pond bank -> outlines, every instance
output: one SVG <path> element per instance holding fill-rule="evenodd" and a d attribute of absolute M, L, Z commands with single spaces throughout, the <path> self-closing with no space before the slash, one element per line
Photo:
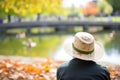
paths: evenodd
<path fill-rule="evenodd" d="M 15 56 L 2 56 L 1 54 L 0 58 L 0 62 L 1 64 L 0 66 L 1 68 L 3 70 L 5 69 L 3 68 L 8 69 L 6 68 L 11 66 L 17 68 L 20 68 L 15 66 L 16 64 L 19 65 L 17 64 L 21 65 L 21 68 L 22 66 L 23 70 L 19 71 L 20 74 L 23 74 L 24 69 L 25 68 L 30 69 L 29 71 L 28 69 L 29 73 L 30 71 L 31 73 L 31 68 L 33 68 L 32 73 L 34 73 L 34 69 L 37 70 L 35 69 L 39 69 L 43 71 L 44 69 L 44 67 L 41 67 L 41 65 L 45 63 L 46 65 L 46 59 L 47 61 L 47 66 L 52 70 L 50 71 L 55 71 L 53 72 L 49 72 L 49 74 L 48 76 L 45 72 L 43 76 L 47 76 L 50 77 L 52 76 L 52 79 L 48 79 L 51 80 L 57 80 L 55 79 L 56 71 L 57 67 L 65 61 L 58 61 L 58 60 L 56 61 L 51 59 L 43 58 L 35 58 L 29 57 Z M 106 62 L 96 62 L 99 64 L 106 66 L 110 72 L 111 80 L 119 80 L 120 78 L 120 65 Z M 28 72 L 26 72 L 27 75 L 29 75 L 25 77 L 29 78 L 27 77 L 30 76 L 34 78 L 34 76 L 29 74 Z M 9 68 L 10 73 L 12 70 L 12 68 Z M 2 68 L 3 64 L 6 65 L 6 67 L 5 67 L 3 67 Z M 10 76 L 11 75 L 15 75 L 13 74 L 6 74 Z M 53 66 L 50 66 L 51 63 Z M 17 75 L 18 77 L 21 75 Z M 0 79 L 0 80 L 4 80 L 2 79 Z M 38 64 L 39 66 L 37 66 Z M 17 72 L 16 70 L 15 72 Z M 40 73 L 39 75 L 41 75 Z M 3 76 L 5 76 L 4 74 Z M 51 75 L 55 75 L 53 76 Z M 32 80 L 34 80 L 33 78 Z M 28 65 L 30 66 L 27 66 Z M 45 69 L 46 71 L 46 68 Z M 24 79 L 24 76 L 23 77 Z"/>

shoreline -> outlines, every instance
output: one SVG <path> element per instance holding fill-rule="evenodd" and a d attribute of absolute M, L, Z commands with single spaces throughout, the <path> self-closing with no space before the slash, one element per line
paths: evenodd
<path fill-rule="evenodd" d="M 47 59 L 45 58 L 40 58 L 34 57 L 30 57 L 16 56 L 8 56 L 0 55 L 0 60 L 6 59 L 15 60 L 19 60 L 26 63 L 31 63 L 35 61 L 41 61 Z M 114 67 L 118 65 L 119 67 L 120 65 L 120 64 L 110 62 L 102 61 L 96 61 L 96 63 L 101 64 L 105 66 L 108 66 L 109 65 Z M 62 62 L 65 62 L 67 60 L 58 60 L 50 58 L 52 60 L 60 62 L 58 61 Z"/>

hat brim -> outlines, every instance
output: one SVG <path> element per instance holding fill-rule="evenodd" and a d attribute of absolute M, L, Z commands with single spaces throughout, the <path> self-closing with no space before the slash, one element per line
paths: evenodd
<path fill-rule="evenodd" d="M 74 57 L 85 60 L 97 60 L 102 58 L 104 54 L 105 51 L 103 46 L 101 42 L 97 41 L 94 42 L 94 51 L 92 53 L 88 54 L 86 54 L 80 53 L 74 50 L 72 46 L 73 41 L 74 37 L 70 38 L 68 38 L 64 43 L 64 48 L 65 52 Z"/>

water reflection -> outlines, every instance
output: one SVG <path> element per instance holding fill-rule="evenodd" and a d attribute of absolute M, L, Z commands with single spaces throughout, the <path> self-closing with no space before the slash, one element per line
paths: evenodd
<path fill-rule="evenodd" d="M 27 52 L 27 51 L 29 49 L 25 47 L 28 47 L 23 45 L 23 43 L 22 45 L 23 41 L 27 41 L 29 37 L 27 35 L 25 39 L 21 39 L 14 37 L 5 38 L 5 36 L 3 39 L 3 36 L 0 36 L 1 40 L 0 38 L 0 55 L 1 54 L 5 53 L 3 54 L 6 55 L 8 53 L 13 55 L 17 55 L 15 54 L 17 53 L 24 55 L 28 55 L 27 56 L 29 55 L 26 53 L 32 54 L 32 56 L 35 56 L 35 52 L 37 56 L 41 56 L 41 53 L 45 54 L 43 53 L 45 52 L 50 54 L 54 52 L 55 53 L 54 55 L 54 59 L 61 60 L 67 60 L 73 58 L 67 54 L 65 54 L 63 47 L 63 45 L 58 45 L 59 41 L 62 41 L 62 34 L 61 37 L 57 36 L 56 38 L 56 36 L 52 36 L 52 35 L 48 37 L 47 35 L 43 37 L 39 36 L 35 37 L 32 37 L 32 39 L 35 43 L 36 42 L 37 45 L 34 49 L 34 47 Z M 103 58 L 102 57 L 101 61 L 104 61 L 116 63 L 120 64 L 120 57 L 119 59 L 120 55 L 120 44 L 119 46 L 120 40 L 120 31 L 115 31 L 114 37 L 113 34 L 111 38 L 111 32 L 113 31 L 102 31 L 104 32 L 95 33 L 94 35 L 96 39 L 102 41 L 103 45 L 104 43 L 105 50 L 105 54 Z M 51 45 L 51 47 L 56 47 L 53 49 L 49 49 Z M 56 51 L 55 51 L 57 46 L 59 46 L 58 50 Z M 56 44 L 54 44 L 54 46 L 52 42 L 56 42 Z M 71 37 L 72 36 L 67 36 L 67 38 Z M 48 46 L 48 41 L 49 43 L 49 47 Z M 10 44 L 12 45 L 7 45 Z M 4 50 L 2 50 L 1 49 L 4 49 Z M 6 50 L 6 51 L 4 51 L 5 49 Z M 48 40 L 49 37 L 49 41 Z M 7 50 L 6 49 L 9 49 Z"/>
<path fill-rule="evenodd" d="M 109 40 L 109 41 L 105 43 L 106 53 L 110 55 L 111 54 L 120 54 L 120 44 L 119 46 L 120 38 L 120 34 L 118 33 L 114 36 L 115 37 Z"/>
<path fill-rule="evenodd" d="M 117 31 L 115 35 L 113 36 L 115 37 L 111 37 L 110 34 L 110 32 L 108 31 L 108 32 L 97 33 L 94 35 L 98 38 L 96 39 L 102 41 L 102 42 L 104 45 L 105 49 L 105 53 L 103 57 L 100 61 L 110 62 L 113 63 L 120 64 L 119 60 L 120 62 L 120 60 L 119 56 L 120 58 L 120 44 L 119 46 L 120 38 L 120 33 L 119 35 L 120 32 Z M 72 58 L 72 57 L 65 53 L 63 47 L 63 45 L 61 45 L 56 53 L 55 57 L 56 55 L 55 59 L 60 60 L 68 60 Z"/>
<path fill-rule="evenodd" d="M 108 36 L 109 39 L 106 38 L 107 40 L 105 40 L 103 39 L 104 42 L 104 46 L 105 46 L 105 52 L 106 53 L 102 60 L 106 61 L 120 64 L 119 60 L 120 61 L 120 58 L 119 57 L 120 57 L 120 45 L 119 45 L 119 42 L 120 42 L 120 32 L 118 32 L 118 31 L 114 34 L 114 36 L 111 37 L 111 35 L 110 35 L 110 37 Z M 108 34 L 108 33 L 105 33 L 105 34 Z M 107 41 L 107 40 L 109 40 Z M 111 34 L 111 33 L 110 34 Z M 106 42 L 105 42 L 106 41 Z"/>
<path fill-rule="evenodd" d="M 115 53 L 114 53 L 110 55 L 105 54 L 103 57 L 100 61 L 113 63 L 118 64 L 120 64 L 119 60 L 120 62 L 120 57 L 119 59 L 120 55 Z"/>

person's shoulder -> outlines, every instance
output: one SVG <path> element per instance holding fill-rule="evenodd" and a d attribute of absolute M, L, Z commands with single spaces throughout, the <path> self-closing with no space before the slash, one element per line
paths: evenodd
<path fill-rule="evenodd" d="M 104 66 L 100 64 L 97 65 L 100 67 L 102 68 L 100 69 L 107 70 L 106 66 Z"/>
<path fill-rule="evenodd" d="M 65 73 L 67 68 L 69 64 L 69 61 L 62 63 L 57 69 L 57 78 L 58 80 L 61 79 L 61 78 L 64 74 Z"/>
<path fill-rule="evenodd" d="M 106 66 L 100 65 L 102 64 L 96 64 L 98 65 L 100 70 L 104 71 L 104 72 L 109 74 L 109 71 Z"/>
<path fill-rule="evenodd" d="M 99 66 L 99 70 L 101 74 L 105 76 L 107 79 L 108 80 L 110 80 L 110 73 L 106 66 L 102 65 L 97 65 Z"/>
<path fill-rule="evenodd" d="M 65 61 L 67 62 L 62 63 L 59 67 L 63 68 L 68 66 L 70 61 Z"/>
<path fill-rule="evenodd" d="M 63 63 L 56 69 L 59 70 L 66 69 L 68 66 L 70 61 L 67 61 Z"/>

